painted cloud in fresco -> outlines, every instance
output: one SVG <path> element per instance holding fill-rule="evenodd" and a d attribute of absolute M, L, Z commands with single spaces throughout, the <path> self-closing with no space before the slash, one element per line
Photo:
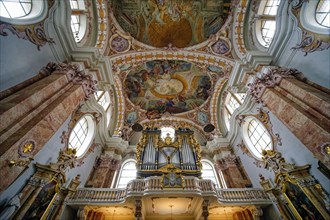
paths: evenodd
<path fill-rule="evenodd" d="M 194 64 L 183 61 L 178 61 L 157 60 L 153 61 L 150 61 L 136 68 L 128 74 L 124 82 L 125 91 L 130 101 L 148 112 L 147 115 L 150 118 L 159 118 L 163 112 L 167 112 L 175 114 L 192 110 L 201 105 L 206 101 L 209 96 L 211 85 L 210 77 L 198 67 Z"/>

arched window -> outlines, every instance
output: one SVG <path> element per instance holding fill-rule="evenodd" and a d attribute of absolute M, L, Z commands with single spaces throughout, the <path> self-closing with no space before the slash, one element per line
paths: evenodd
<path fill-rule="evenodd" d="M 122 166 L 119 176 L 118 181 L 117 188 L 124 188 L 127 186 L 128 182 L 134 179 L 136 179 L 137 170 L 136 167 L 136 163 L 135 161 L 130 159 L 130 160 L 125 161 Z"/>
<path fill-rule="evenodd" d="M 21 18 L 26 16 L 31 13 L 32 7 L 32 0 L 0 0 L 0 9 L 1 17 L 12 18 Z"/>
<path fill-rule="evenodd" d="M 86 14 L 84 1 L 80 0 L 70 0 L 71 12 L 71 27 L 74 38 L 76 42 L 80 42 L 83 38 L 85 34 L 87 27 L 87 18 Z"/>
<path fill-rule="evenodd" d="M 260 44 L 265 47 L 269 47 L 275 34 L 276 26 L 275 15 L 276 17 L 278 7 L 281 1 L 282 0 L 269 0 L 265 1 L 261 1 L 258 12 L 258 17 L 257 15 L 258 20 L 256 22 L 256 36 Z"/>
<path fill-rule="evenodd" d="M 161 127 L 161 138 L 164 139 L 168 136 L 166 135 L 169 134 L 169 135 L 172 139 L 173 140 L 174 140 L 175 134 L 175 129 L 171 127 Z"/>
<path fill-rule="evenodd" d="M 201 169 L 202 174 L 202 178 L 205 179 L 209 179 L 213 181 L 216 185 L 218 187 L 220 186 L 219 183 L 218 179 L 215 172 L 214 168 L 210 161 L 207 160 L 203 160 L 201 161 L 202 165 L 202 171 Z"/>
<path fill-rule="evenodd" d="M 111 111 L 110 106 L 111 102 L 109 93 L 107 92 L 109 91 L 96 91 L 98 92 L 94 93 L 95 98 L 98 103 L 99 104 L 100 104 L 106 113 L 107 119 L 107 124 L 108 126 L 110 121 L 111 115 Z"/>
<path fill-rule="evenodd" d="M 45 1 L 33 0 L 0 0 L 0 16 L 1 20 L 10 23 L 15 24 L 19 24 L 23 25 L 36 23 L 44 19 L 47 13 L 47 4 Z"/>
<path fill-rule="evenodd" d="M 315 17 L 318 24 L 325 27 L 330 28 L 330 0 L 320 0 L 317 6 L 315 13 Z"/>
<path fill-rule="evenodd" d="M 92 117 L 89 115 L 85 115 L 81 118 L 80 118 L 72 130 L 69 137 L 68 147 L 74 149 L 76 149 L 76 155 L 78 158 L 83 156 L 89 147 L 93 139 L 94 135 L 95 128 L 95 124 Z"/>
<path fill-rule="evenodd" d="M 229 92 L 226 98 L 225 105 L 224 115 L 225 123 L 227 127 L 228 130 L 230 130 L 230 124 L 229 122 L 232 115 L 237 108 L 244 102 L 246 95 L 246 93 L 235 93 Z"/>
<path fill-rule="evenodd" d="M 260 160 L 262 157 L 262 151 L 265 150 L 272 150 L 273 146 L 272 139 L 268 131 L 265 127 L 260 121 L 253 117 L 247 117 L 243 125 L 243 137 L 244 141 L 252 154 L 258 159 Z"/>

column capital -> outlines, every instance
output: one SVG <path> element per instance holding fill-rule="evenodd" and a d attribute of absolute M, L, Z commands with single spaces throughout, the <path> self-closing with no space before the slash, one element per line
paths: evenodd
<path fill-rule="evenodd" d="M 227 169 L 229 167 L 237 167 L 238 161 L 236 156 L 234 155 L 228 155 L 220 159 L 218 159 L 215 163 L 215 167 L 221 170 Z"/>
<path fill-rule="evenodd" d="M 105 168 L 109 168 L 111 170 L 118 170 L 120 167 L 120 161 L 113 157 L 109 155 L 101 155 L 101 156 L 97 158 L 96 163 L 96 167 Z"/>
<path fill-rule="evenodd" d="M 89 99 L 92 94 L 97 90 L 96 88 L 97 80 L 94 79 L 92 75 L 86 72 L 86 70 L 81 70 L 80 65 L 78 64 L 68 63 L 63 63 L 49 62 L 46 67 L 42 69 L 42 73 L 47 75 L 52 73 L 56 71 L 66 74 L 68 81 L 72 82 L 75 84 L 82 85 L 85 95 L 85 99 Z"/>
<path fill-rule="evenodd" d="M 272 88 L 280 84 L 281 80 L 284 78 L 293 78 L 297 79 L 301 81 L 306 81 L 305 75 L 296 69 L 292 68 L 287 68 L 272 66 L 264 66 L 259 73 L 260 76 L 255 78 L 253 82 L 248 84 L 249 90 L 249 92 L 252 96 L 254 100 L 258 103 L 262 102 L 261 98 L 266 88 Z"/>

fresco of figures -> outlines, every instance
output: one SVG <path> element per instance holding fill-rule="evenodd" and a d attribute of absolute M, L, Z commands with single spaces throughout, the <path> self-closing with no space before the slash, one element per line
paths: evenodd
<path fill-rule="evenodd" d="M 191 63 L 183 61 L 159 60 L 153 60 L 145 63 L 137 67 L 128 74 L 124 82 L 125 91 L 128 98 L 132 103 L 147 111 L 148 117 L 156 117 L 165 112 L 176 114 L 192 110 L 201 105 L 208 99 L 212 87 L 210 77 L 199 67 Z"/>
<path fill-rule="evenodd" d="M 230 12 L 231 0 L 166 0 L 138 0 L 134 1 L 128 0 L 112 0 L 115 16 L 118 22 L 123 29 L 128 32 L 136 39 L 144 43 L 157 47 L 166 47 L 170 44 L 175 47 L 182 48 L 193 45 L 205 41 L 210 35 L 214 34 L 222 27 Z"/>

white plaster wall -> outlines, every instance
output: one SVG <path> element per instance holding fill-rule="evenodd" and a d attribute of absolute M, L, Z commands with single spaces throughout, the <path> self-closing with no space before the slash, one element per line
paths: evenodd
<path fill-rule="evenodd" d="M 46 66 L 48 62 L 55 61 L 63 61 L 64 57 L 55 53 L 56 57 L 55 58 L 54 51 L 54 47 L 47 44 L 40 48 L 40 51 L 38 51 L 37 46 L 33 44 L 27 40 L 20 39 L 16 36 L 12 34 L 8 31 L 9 32 L 8 36 L 0 36 L 0 92 L 26 80 L 38 74 L 38 73 L 42 67 Z"/>
<path fill-rule="evenodd" d="M 300 50 L 295 50 L 291 48 L 295 46 L 301 41 L 301 36 L 300 31 L 298 31 L 296 27 L 291 37 L 278 60 L 274 64 L 279 66 L 283 66 L 297 69 L 303 73 L 309 80 L 325 87 L 330 88 L 330 48 L 322 51 L 318 51 L 311 53 L 307 53 L 306 57 L 304 52 Z"/>
<path fill-rule="evenodd" d="M 307 164 L 311 165 L 310 173 L 316 178 L 327 192 L 329 192 L 329 188 L 330 182 L 324 174 L 323 174 L 317 169 L 318 165 L 318 160 L 314 158 L 312 154 L 292 133 L 279 119 L 270 112 L 269 112 L 270 120 L 273 126 L 273 132 L 278 133 L 282 141 L 282 146 L 277 146 L 277 150 L 281 152 L 287 163 L 294 163 L 298 166 L 302 166 Z M 233 142 L 233 146 L 235 150 L 237 155 L 240 157 L 246 171 L 251 180 L 254 187 L 260 188 L 261 186 L 259 182 L 259 174 L 262 174 L 266 179 L 269 178 L 273 180 L 274 176 L 274 173 L 263 168 L 259 168 L 253 163 L 255 160 L 246 155 L 244 155 L 240 148 L 237 147 L 237 144 L 241 143 L 241 130 L 240 128 L 238 134 Z M 251 112 L 256 113 L 256 107 L 255 106 Z M 262 109 L 269 111 L 266 107 Z"/>

